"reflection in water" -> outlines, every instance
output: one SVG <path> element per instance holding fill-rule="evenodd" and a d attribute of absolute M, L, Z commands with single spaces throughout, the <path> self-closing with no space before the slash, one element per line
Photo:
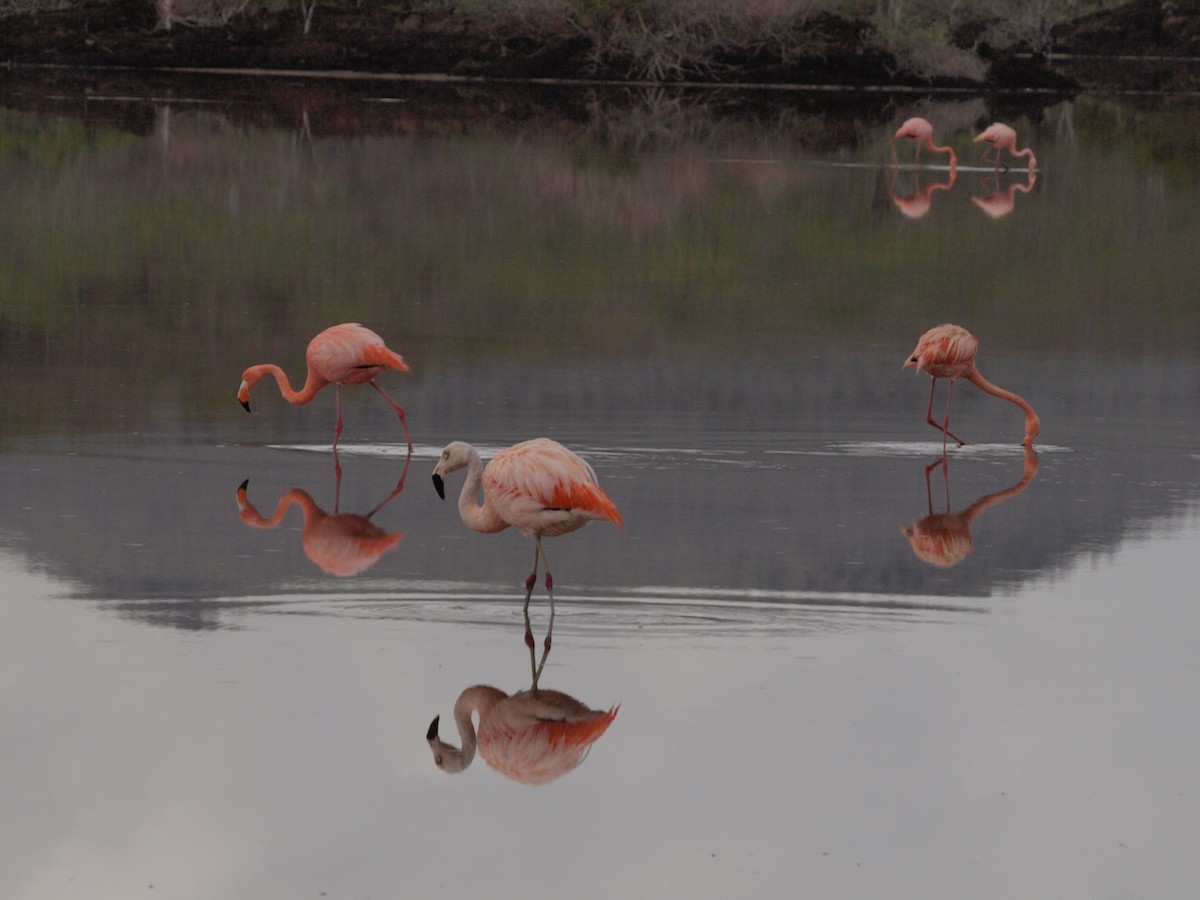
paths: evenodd
<path fill-rule="evenodd" d="M 461 773 L 472 763 L 477 749 L 489 766 L 512 780 L 525 784 L 538 785 L 553 781 L 580 765 L 587 756 L 592 746 L 606 731 L 616 716 L 619 704 L 605 711 L 592 709 L 567 694 L 537 687 L 540 668 L 535 671 L 531 688 L 511 695 L 489 685 L 475 685 L 464 690 L 456 700 L 453 715 L 459 733 L 461 748 L 445 742 L 438 734 L 440 715 L 434 718 L 426 734 L 437 768 L 449 773 Z M 478 730 L 474 726 L 472 716 L 477 712 L 479 716 Z"/>
<path fill-rule="evenodd" d="M 921 186 L 919 169 L 913 172 L 913 190 L 906 194 L 900 193 L 896 188 L 899 171 L 898 165 L 893 170 L 892 182 L 889 188 L 889 196 L 901 213 L 909 219 L 918 219 L 924 217 L 930 211 L 933 193 L 942 190 L 949 190 L 955 183 L 958 171 L 952 166 L 946 181 L 932 183 L 923 187 Z"/>
<path fill-rule="evenodd" d="M 1000 173 L 980 178 L 980 182 L 987 194 L 981 196 L 973 196 L 972 201 L 988 216 L 993 219 L 999 219 L 1011 213 L 1015 205 L 1015 194 L 1019 192 L 1025 194 L 1030 192 L 1036 183 L 1036 174 L 1031 167 L 1027 174 L 1027 180 L 1024 184 L 1017 182 L 1010 184 L 1007 188 L 1001 189 L 1000 184 L 1002 177 Z"/>
<path fill-rule="evenodd" d="M 1023 446 L 1029 447 L 1040 432 L 1040 421 L 1029 404 L 1017 394 L 991 384 L 975 369 L 975 359 L 979 341 L 965 329 L 956 325 L 945 323 L 931 329 L 922 335 L 903 367 L 916 366 L 918 370 L 927 372 L 932 378 L 926 421 L 943 433 L 943 450 L 947 436 L 954 439 L 961 447 L 965 442 L 952 433 L 948 427 L 953 385 L 956 379 L 964 376 L 983 391 L 1015 404 L 1025 412 L 1026 422 Z M 945 414 L 942 423 L 933 418 L 932 408 L 937 378 L 949 379 Z"/>
<path fill-rule="evenodd" d="M 1028 147 L 1020 151 L 1016 150 L 1017 136 L 1016 131 L 1009 126 L 1002 123 L 994 123 L 977 136 L 973 141 L 978 142 L 982 141 L 988 144 L 981 155 L 980 162 L 992 162 L 999 169 L 1001 150 L 1007 150 L 1015 158 L 1028 157 L 1028 167 L 1031 172 L 1037 164 L 1032 148 Z M 989 152 L 994 152 L 994 158 L 988 159 Z"/>
<path fill-rule="evenodd" d="M 471 529 L 483 533 L 500 532 L 511 525 L 536 541 L 532 569 L 525 582 L 525 640 L 532 653 L 533 639 L 528 616 L 529 602 L 536 582 L 539 559 L 545 568 L 545 585 L 550 601 L 550 617 L 541 664 L 534 670 L 534 688 L 551 645 L 555 611 L 552 576 L 540 538 L 560 536 L 577 530 L 593 520 L 607 519 L 624 528 L 622 517 L 610 497 L 601 489 L 591 465 L 556 441 L 539 437 L 502 450 L 484 467 L 477 449 L 462 441 L 452 442 L 443 449 L 432 476 L 437 494 L 445 500 L 443 476 L 466 466 L 468 472 L 457 504 L 462 521 Z M 482 489 L 483 504 L 476 502 Z"/>
<path fill-rule="evenodd" d="M 252 528 L 271 529 L 279 525 L 292 505 L 300 506 L 304 519 L 302 545 L 305 555 L 328 574 L 341 577 L 359 574 L 372 566 L 403 539 L 404 532 L 385 532 L 369 519 L 403 491 L 412 453 L 406 459 L 404 469 L 396 486 L 388 495 L 365 515 L 340 513 L 341 468 L 335 451 L 336 478 L 334 512 L 330 514 L 320 508 L 308 492 L 299 488 L 290 489 L 280 499 L 271 518 L 264 518 L 247 498 L 248 479 L 237 488 L 236 498 L 241 521 Z"/>
<path fill-rule="evenodd" d="M 405 411 L 375 381 L 376 376 L 391 368 L 406 372 L 412 371 L 402 357 L 389 349 L 379 335 L 363 326 L 353 323 L 345 323 L 325 329 L 311 340 L 306 351 L 307 376 L 301 391 L 293 390 L 286 375 L 276 364 L 258 364 L 245 369 L 237 394 L 238 400 L 249 413 L 249 392 L 267 375 L 274 376 L 282 395 L 290 404 L 301 405 L 309 403 L 323 387 L 331 383 L 336 385 L 337 409 L 333 446 L 335 452 L 343 426 L 341 385 L 346 384 L 369 384 L 390 404 L 399 416 L 410 452 L 413 445 L 407 428 Z"/>
<path fill-rule="evenodd" d="M 923 519 L 901 528 L 916 556 L 923 561 L 938 567 L 951 567 L 963 561 L 972 549 L 971 527 L 974 520 L 984 509 L 1019 495 L 1031 482 L 1038 471 L 1039 461 L 1032 448 L 1026 447 L 1024 453 L 1024 469 L 1022 477 L 1016 484 L 1005 490 L 985 495 L 960 512 L 951 512 L 947 456 L 943 457 L 925 468 L 928 513 Z M 944 473 L 946 513 L 934 513 L 930 477 L 932 470 L 940 467 Z"/>

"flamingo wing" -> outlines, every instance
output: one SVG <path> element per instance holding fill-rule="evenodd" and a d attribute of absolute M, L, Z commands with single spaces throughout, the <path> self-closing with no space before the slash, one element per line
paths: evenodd
<path fill-rule="evenodd" d="M 562 511 L 582 518 L 606 518 L 623 527 L 623 519 L 610 497 L 600 488 L 593 469 L 588 463 L 560 444 L 550 439 L 540 438 L 517 444 L 498 453 L 487 466 L 484 473 L 484 491 L 498 507 L 510 507 L 529 515 L 545 510 Z M 522 523 L 506 515 L 506 519 L 521 528 Z"/>
<path fill-rule="evenodd" d="M 946 323 L 931 329 L 922 335 L 905 365 L 912 365 L 936 377 L 958 378 L 972 370 L 979 342 L 970 332 L 959 326 Z"/>
<path fill-rule="evenodd" d="M 358 323 L 346 323 L 328 328 L 310 341 L 306 356 L 309 366 L 329 382 L 343 384 L 366 383 L 384 369 L 396 369 L 407 372 L 411 370 L 402 357 L 389 349 L 379 335 Z"/>

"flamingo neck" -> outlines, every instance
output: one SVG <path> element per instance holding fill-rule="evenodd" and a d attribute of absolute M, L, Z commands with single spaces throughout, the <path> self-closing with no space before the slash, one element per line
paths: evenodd
<path fill-rule="evenodd" d="M 463 691 L 456 702 L 453 713 L 461 744 L 459 752 L 463 768 L 470 764 L 476 752 L 477 746 L 477 736 L 472 717 L 475 712 L 479 713 L 481 730 L 497 703 L 506 698 L 506 694 L 498 689 L 487 685 L 477 685 Z"/>
<path fill-rule="evenodd" d="M 957 163 L 957 157 L 953 148 L 948 145 L 944 146 L 937 146 L 930 137 L 926 145 L 932 152 L 945 152 L 949 154 L 949 158 L 951 169 L 956 169 Z"/>
<path fill-rule="evenodd" d="M 1020 151 L 1013 151 L 1013 157 L 1028 157 L 1029 163 L 1029 167 L 1032 168 L 1036 167 L 1037 163 L 1031 147 L 1028 147 Z"/>
<path fill-rule="evenodd" d="M 1040 432 L 1040 420 L 1032 408 L 1025 400 L 1015 393 L 998 387 L 987 381 L 977 370 L 973 370 L 968 377 L 970 381 L 983 391 L 1017 405 L 1025 413 L 1026 419 L 1024 446 L 1031 447 L 1034 439 Z"/>
<path fill-rule="evenodd" d="M 490 533 L 502 530 L 508 526 L 492 506 L 486 494 L 483 495 L 483 504 L 478 504 L 477 499 L 482 490 L 484 466 L 478 452 L 471 446 L 469 453 L 466 478 L 458 500 L 458 509 L 463 523 L 472 530 L 483 533 Z"/>
<path fill-rule="evenodd" d="M 311 401 L 316 395 L 328 382 L 318 374 L 310 367 L 307 372 L 306 382 L 298 392 L 292 388 L 286 374 L 279 366 L 272 364 L 265 364 L 254 368 L 264 375 L 269 374 L 275 378 L 282 396 L 290 403 L 294 405 L 303 405 Z"/>
<path fill-rule="evenodd" d="M 299 505 L 304 516 L 306 530 L 315 520 L 324 516 L 323 512 L 307 492 L 299 488 L 290 490 L 281 497 L 272 516 L 268 519 L 261 516 L 256 507 L 245 498 L 244 491 L 239 491 L 238 500 L 240 518 L 245 524 L 262 529 L 273 529 L 279 525 L 292 505 Z"/>

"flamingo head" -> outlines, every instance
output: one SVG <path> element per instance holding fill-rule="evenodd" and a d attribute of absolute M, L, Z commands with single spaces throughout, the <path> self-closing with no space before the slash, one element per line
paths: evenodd
<path fill-rule="evenodd" d="M 1040 433 L 1040 420 L 1037 415 L 1031 412 L 1027 417 L 1026 427 L 1026 431 L 1022 446 L 1027 449 L 1031 449 L 1034 441 Z"/>
<path fill-rule="evenodd" d="M 442 450 L 437 464 L 433 473 L 432 478 L 435 489 L 441 498 L 445 500 L 444 477 L 450 473 L 466 466 L 470 463 L 473 454 L 477 455 L 471 446 L 461 441 L 456 441 L 449 444 Z"/>
<path fill-rule="evenodd" d="M 473 758 L 473 753 L 468 754 L 456 747 L 444 741 L 439 737 L 438 730 L 440 716 L 436 716 L 431 723 L 426 736 L 434 758 L 435 765 L 444 772 L 453 774 L 461 772 L 469 766 Z"/>
<path fill-rule="evenodd" d="M 264 373 L 257 367 L 251 367 L 244 372 L 237 394 L 237 398 L 246 411 L 250 413 L 249 396 L 250 392 L 258 383 L 262 378 Z"/>

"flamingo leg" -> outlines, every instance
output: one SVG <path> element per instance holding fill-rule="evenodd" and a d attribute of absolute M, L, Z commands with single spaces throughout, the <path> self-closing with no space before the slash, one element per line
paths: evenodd
<path fill-rule="evenodd" d="M 946 451 L 946 440 L 947 436 L 954 438 L 960 447 L 967 443 L 950 429 L 950 397 L 954 388 L 954 378 L 950 379 L 950 387 L 946 395 L 946 417 L 941 422 L 934 418 L 934 391 L 937 387 L 937 379 L 933 378 L 929 386 L 929 406 L 925 410 L 925 421 L 942 433 L 942 452 Z"/>
<path fill-rule="evenodd" d="M 342 478 L 342 469 L 335 444 L 333 451 L 333 457 L 335 465 L 335 490 L 334 513 L 336 516 L 339 512 L 340 500 L 340 493 Z"/>
<path fill-rule="evenodd" d="M 343 423 L 341 389 L 341 384 L 336 384 L 336 412 L 335 433 L 333 443 L 333 449 L 336 453 L 339 439 L 343 428 Z"/>
<path fill-rule="evenodd" d="M 371 511 L 364 516 L 369 519 L 403 491 L 412 456 L 412 450 L 410 447 L 406 460 L 405 465 L 399 480 L 393 491 L 371 510 Z"/>
<path fill-rule="evenodd" d="M 551 648 L 553 627 L 555 615 L 555 607 L 553 593 L 553 579 L 549 569 L 548 561 L 540 541 L 540 537 L 536 537 L 535 542 L 536 554 L 541 556 L 545 573 L 545 583 L 550 600 L 550 617 L 547 634 L 543 643 L 543 652 L 539 663 L 534 672 L 533 687 L 535 688 L 542 672 Z M 532 640 L 532 635 L 529 629 L 527 617 L 527 643 L 530 648 L 532 662 L 533 651 Z"/>
<path fill-rule="evenodd" d="M 373 380 L 368 383 L 393 407 L 396 412 L 402 425 L 409 450 L 413 450 L 413 444 L 407 427 L 405 410 L 395 401 Z"/>
<path fill-rule="evenodd" d="M 532 569 L 525 581 L 526 591 L 523 608 L 523 613 L 525 625 L 524 641 L 530 651 L 531 673 L 535 687 L 538 675 L 534 652 L 534 642 L 529 615 L 529 605 L 533 589 L 536 584 L 539 554 L 537 545 L 535 544 Z"/>

